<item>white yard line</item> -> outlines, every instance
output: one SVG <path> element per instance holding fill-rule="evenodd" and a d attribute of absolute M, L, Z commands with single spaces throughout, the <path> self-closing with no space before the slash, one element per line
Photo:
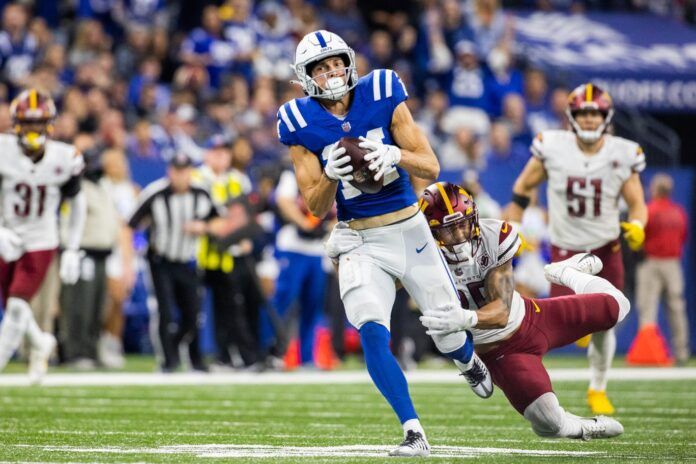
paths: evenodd
<path fill-rule="evenodd" d="M 158 373 L 74 373 L 48 374 L 43 382 L 44 386 L 144 386 L 167 385 L 266 385 L 317 384 L 341 384 L 372 383 L 366 371 L 334 371 L 332 372 L 298 372 L 253 374 L 249 373 L 217 373 L 213 374 L 189 373 L 162 374 Z M 696 368 L 616 368 L 609 371 L 610 380 L 696 380 Z M 454 370 L 420 370 L 406 373 L 409 384 L 454 383 L 463 383 Z M 585 368 L 579 369 L 560 369 L 549 369 L 552 381 L 576 381 L 589 379 L 589 370 Z M 0 375 L 0 387 L 29 385 L 27 375 L 23 374 Z"/>
<path fill-rule="evenodd" d="M 178 445 L 153 448 L 97 447 L 14 445 L 18 447 L 25 447 L 30 446 L 34 449 L 50 452 L 84 453 L 95 454 L 176 454 L 193 455 L 200 458 L 267 458 L 276 459 L 280 458 L 351 457 L 369 457 L 386 458 L 388 451 L 394 446 L 384 445 L 352 445 L 328 447 L 312 446 L 230 445 Z M 547 457 L 551 456 L 566 457 L 604 456 L 606 452 L 596 451 L 580 451 L 479 447 L 443 446 L 433 446 L 431 453 L 431 458 L 465 458 L 498 455 L 517 455 Z"/>

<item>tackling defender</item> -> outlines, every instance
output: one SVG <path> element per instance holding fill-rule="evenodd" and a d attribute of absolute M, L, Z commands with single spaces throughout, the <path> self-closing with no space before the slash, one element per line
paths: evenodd
<path fill-rule="evenodd" d="M 322 30 L 306 34 L 296 49 L 295 72 L 307 97 L 286 102 L 278 111 L 278 131 L 281 142 L 289 147 L 299 189 L 310 211 L 317 217 L 323 217 L 337 201 L 338 220 L 347 222 L 347 226 L 335 229 L 338 238 L 327 251 L 330 257 L 338 259 L 340 292 L 349 321 L 359 330 L 368 372 L 379 390 L 391 405 L 403 425 L 405 440 L 389 454 L 399 456 L 428 456 L 430 447 L 411 400 L 405 378 L 389 348 L 390 315 L 395 296 L 395 279 L 399 279 L 422 310 L 459 303 L 457 294 L 445 263 L 416 204 L 417 199 L 411 185 L 411 178 L 434 180 L 439 172 L 439 164 L 426 138 L 415 124 L 405 101 L 408 97 L 404 85 L 393 70 L 379 69 L 359 79 L 355 66 L 355 53 L 338 35 Z M 453 360 L 480 394 L 490 394 L 490 379 L 485 368 L 475 356 L 471 339 L 465 332 L 433 336 L 439 350 Z M 351 184 L 353 168 L 344 148 L 339 148 L 337 142 L 343 136 L 362 137 L 361 147 L 370 151 L 366 156 L 376 180 L 383 177 L 383 188 L 375 194 L 363 193 Z"/>
<path fill-rule="evenodd" d="M 604 265 L 600 275 L 622 291 L 624 283 L 624 272 L 619 235 L 622 228 L 630 249 L 640 250 L 645 237 L 644 229 L 648 216 L 639 174 L 645 167 L 645 157 L 640 146 L 634 142 L 606 133 L 614 112 L 611 98 L 606 92 L 590 83 L 575 88 L 569 96 L 566 113 L 573 131 L 555 130 L 545 131 L 537 135 L 531 146 L 532 156 L 513 186 L 513 199 L 506 212 L 507 220 L 519 222 L 533 192 L 544 180 L 548 181 L 547 193 L 552 253 L 552 262 L 561 261 L 578 252 L 589 251 L 599 257 Z M 614 408 L 606 395 L 607 373 L 615 354 L 616 338 L 613 329 L 592 335 L 588 351 L 591 376 L 587 397 L 592 412 L 596 414 L 613 414 Z M 619 223 L 618 197 L 623 197 L 628 206 L 628 222 Z M 551 297 L 572 294 L 572 289 L 552 284 Z"/>
<path fill-rule="evenodd" d="M 78 281 L 80 270 L 79 245 L 86 217 L 86 202 L 80 190 L 80 177 L 84 168 L 83 156 L 73 146 L 49 139 L 56 112 L 54 102 L 48 94 L 34 89 L 24 91 L 12 101 L 10 109 L 16 135 L 0 134 L 0 148 L 4 159 L 0 167 L 2 222 L 0 226 L 0 281 L 5 310 L 0 329 L 0 371 L 4 368 L 25 335 L 30 342 L 29 373 L 31 383 L 39 383 L 46 372 L 48 360 L 56 345 L 56 340 L 52 334 L 41 331 L 34 318 L 29 302 L 38 290 L 59 245 L 58 224 L 58 212 L 62 199 L 66 199 L 70 206 L 66 247 L 60 258 L 60 278 L 68 285 Z"/>
<path fill-rule="evenodd" d="M 509 223 L 493 219 L 479 219 L 476 203 L 462 187 L 446 183 L 437 183 L 428 187 L 421 198 L 421 208 L 429 222 L 432 233 L 442 248 L 460 294 L 461 307 L 425 311 L 421 319 L 431 335 L 443 335 L 469 329 L 473 335 L 477 352 L 488 368 L 495 384 L 503 391 L 513 407 L 529 421 L 535 433 L 543 437 L 556 438 L 608 438 L 622 434 L 623 428 L 619 422 L 607 417 L 582 418 L 569 413 L 560 406 L 541 358 L 548 350 L 568 344 L 587 334 L 609 329 L 622 320 L 630 310 L 630 304 L 625 296 L 605 279 L 593 276 L 602 269 L 602 261 L 590 253 L 577 254 L 545 268 L 546 279 L 555 284 L 569 286 L 576 295 L 545 299 L 526 299 L 514 290 L 512 259 L 521 244 L 516 228 Z"/>

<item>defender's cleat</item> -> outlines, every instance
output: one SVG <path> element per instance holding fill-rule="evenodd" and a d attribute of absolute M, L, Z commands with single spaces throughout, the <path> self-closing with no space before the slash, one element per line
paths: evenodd
<path fill-rule="evenodd" d="M 403 442 L 396 448 L 389 452 L 389 456 L 412 457 L 427 457 L 430 453 L 430 446 L 427 440 L 422 433 L 411 430 L 409 430 Z"/>
<path fill-rule="evenodd" d="M 587 393 L 587 402 L 593 414 L 611 415 L 615 413 L 615 409 L 610 401 L 607 396 L 605 391 L 600 391 L 589 389 Z"/>
<path fill-rule="evenodd" d="M 481 359 L 475 354 L 474 354 L 472 359 L 471 366 L 467 371 L 460 373 L 466 380 L 476 395 L 482 398 L 489 398 L 493 393 L 494 388 L 490 374 L 487 368 Z"/>
<path fill-rule="evenodd" d="M 596 256 L 590 253 L 578 253 L 565 260 L 548 264 L 544 268 L 545 278 L 551 283 L 559 285 L 565 285 L 562 278 L 563 272 L 567 267 L 588 274 L 595 275 L 602 271 L 603 265 L 602 261 Z"/>
<path fill-rule="evenodd" d="M 581 420 L 582 434 L 582 439 L 586 441 L 593 439 L 611 438 L 622 434 L 624 431 L 622 424 L 615 420 L 604 416 L 598 416 L 593 418 L 584 418 Z"/>
<path fill-rule="evenodd" d="M 51 333 L 44 332 L 37 346 L 31 348 L 29 359 L 29 379 L 31 384 L 40 384 L 47 371 L 49 359 L 55 348 L 57 343 L 55 338 Z"/>

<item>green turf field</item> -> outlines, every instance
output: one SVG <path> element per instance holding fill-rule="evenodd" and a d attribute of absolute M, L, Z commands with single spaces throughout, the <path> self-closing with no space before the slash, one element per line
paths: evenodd
<path fill-rule="evenodd" d="M 0 462 L 260 462 L 382 462 L 395 460 L 385 454 L 400 438 L 401 430 L 387 405 L 371 384 L 258 385 L 51 387 L 0 387 Z M 617 439 L 587 442 L 542 439 L 533 434 L 525 421 L 510 407 L 498 390 L 491 400 L 478 400 L 465 385 L 417 383 L 410 388 L 433 448 L 431 459 L 441 463 L 470 461 L 502 463 L 624 462 L 669 463 L 696 461 L 696 381 L 645 381 L 612 381 L 611 393 L 627 433 Z M 573 413 L 587 414 L 584 404 L 585 381 L 555 382 L 561 403 Z"/>

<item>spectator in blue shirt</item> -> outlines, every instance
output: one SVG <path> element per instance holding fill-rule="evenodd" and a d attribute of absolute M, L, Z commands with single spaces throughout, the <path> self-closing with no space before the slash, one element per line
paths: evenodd
<path fill-rule="evenodd" d="M 513 93 L 522 95 L 523 91 L 523 75 L 513 67 L 513 60 L 512 55 L 507 47 L 501 46 L 493 50 L 488 54 L 487 59 L 488 69 L 486 86 L 489 91 L 491 106 L 489 112 L 494 119 L 501 115 L 503 102 L 507 95 Z"/>
<path fill-rule="evenodd" d="M 0 74 L 2 78 L 16 88 L 23 86 L 23 81 L 31 71 L 38 53 L 38 42 L 32 33 L 28 31 L 27 26 L 28 20 L 27 13 L 24 7 L 18 4 L 8 4 L 3 11 L 2 26 L 0 33 Z"/>
<path fill-rule="evenodd" d="M 232 45 L 234 52 L 234 59 L 232 63 L 232 72 L 241 74 L 250 82 L 253 77 L 253 59 L 256 52 L 257 44 L 257 35 L 254 24 L 255 18 L 252 13 L 253 3 L 249 0 L 229 0 L 221 9 L 221 16 L 224 22 L 223 33 L 224 37 Z"/>
<path fill-rule="evenodd" d="M 182 44 L 180 58 L 185 65 L 205 67 L 208 73 L 209 83 L 212 88 L 217 89 L 220 85 L 223 74 L 228 71 L 231 67 L 234 56 L 234 48 L 223 36 L 223 29 L 217 6 L 210 5 L 204 8 L 202 16 L 202 27 L 193 30 Z"/>
<path fill-rule="evenodd" d="M 258 15 L 259 19 L 256 26 L 258 37 L 258 52 L 254 59 L 254 69 L 256 74 L 260 76 L 269 76 L 279 80 L 287 81 L 294 75 L 292 67 L 296 44 L 295 40 L 291 34 L 291 17 L 287 9 L 281 5 L 267 0 L 260 6 Z"/>
<path fill-rule="evenodd" d="M 451 106 L 464 106 L 478 108 L 490 113 L 492 108 L 491 97 L 491 91 L 487 86 L 491 82 L 486 71 L 480 64 L 476 51 L 475 43 L 468 41 L 459 41 L 455 47 L 456 55 L 456 60 L 448 79 L 448 93 Z"/>

